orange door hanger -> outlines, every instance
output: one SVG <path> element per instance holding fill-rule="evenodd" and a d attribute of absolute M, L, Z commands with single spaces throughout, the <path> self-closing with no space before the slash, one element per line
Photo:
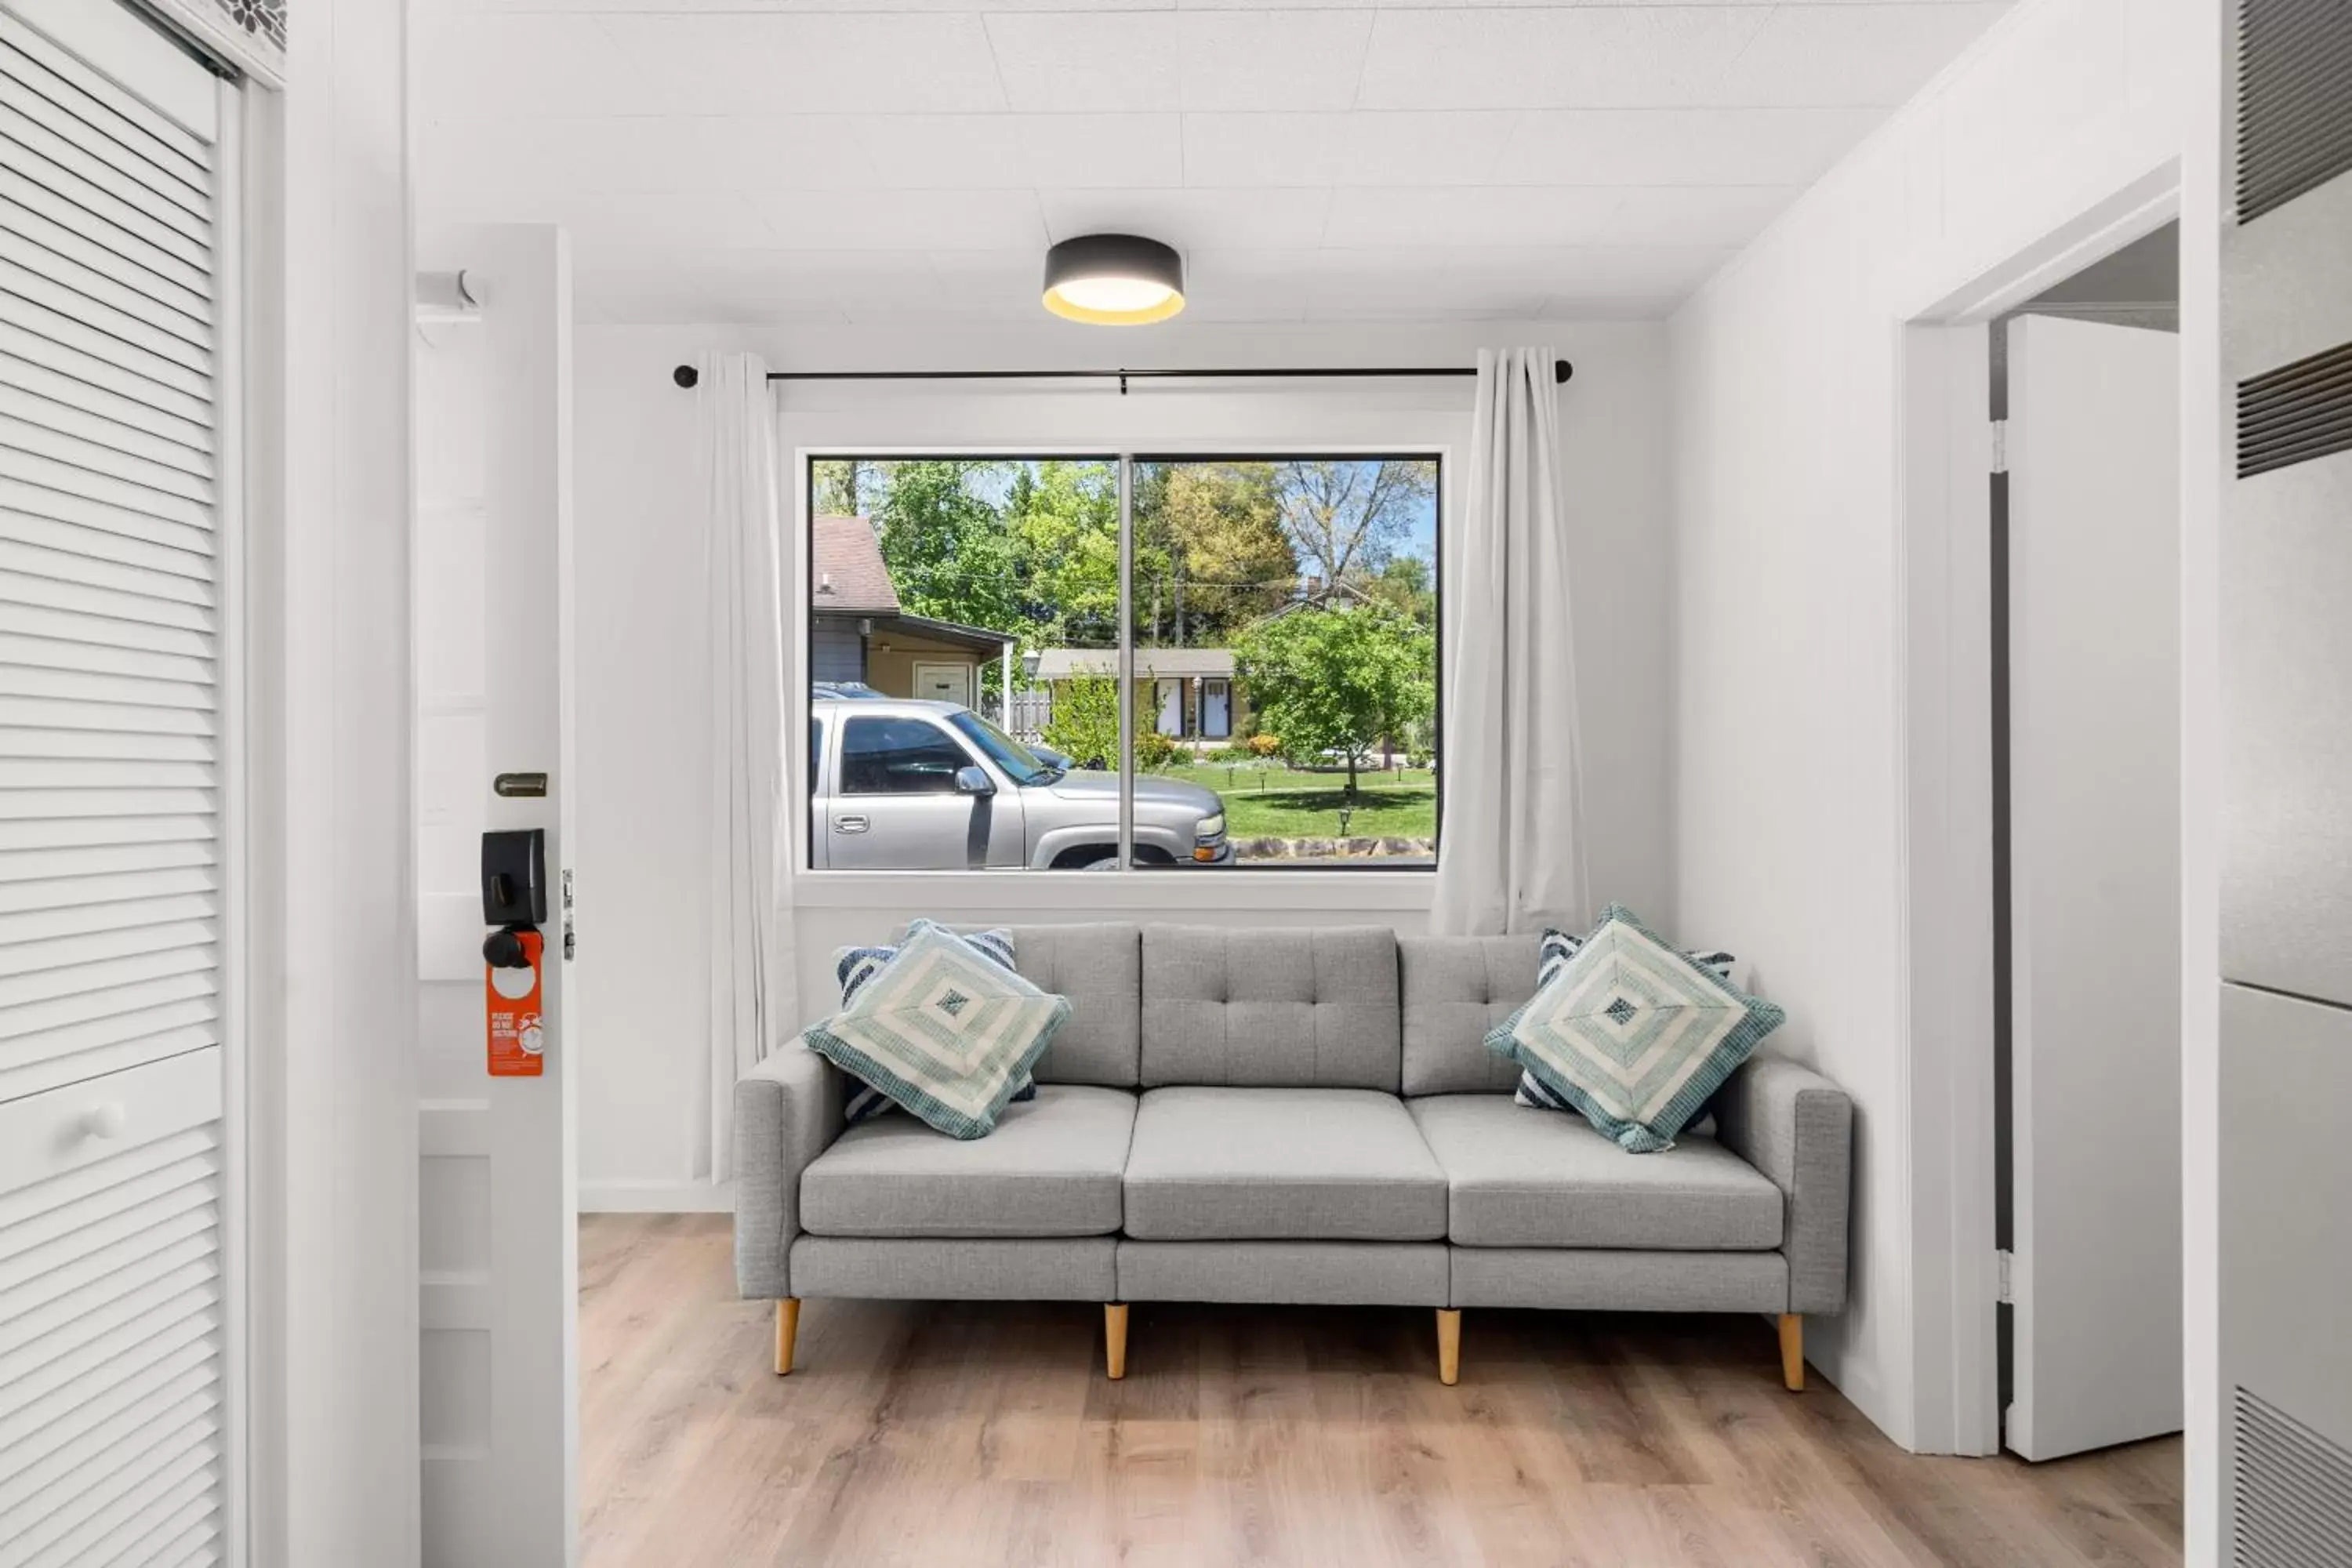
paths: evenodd
<path fill-rule="evenodd" d="M 486 965 L 486 995 L 488 1014 L 488 1069 L 492 1077 L 540 1077 L 543 1071 L 545 1040 L 541 1007 L 541 966 L 545 939 L 541 931 L 527 929 L 514 932 L 525 963 L 514 967 Z"/>

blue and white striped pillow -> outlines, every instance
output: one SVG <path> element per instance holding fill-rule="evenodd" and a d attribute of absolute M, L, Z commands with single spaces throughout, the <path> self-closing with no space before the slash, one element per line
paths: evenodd
<path fill-rule="evenodd" d="M 1549 984 L 1584 944 L 1584 938 L 1554 929 L 1546 929 L 1538 946 L 1538 991 Z M 1521 1106 L 1559 1111 L 1580 1111 L 1578 1107 L 1545 1086 L 1533 1073 L 1523 1070 L 1514 1099 Z M 1727 952 L 1689 950 L 1683 955 L 1728 984 L 1737 959 Z"/>
<path fill-rule="evenodd" d="M 841 948 L 835 955 L 841 1008 L 845 1010 L 860 992 L 899 953 L 898 944 Z M 954 932 L 925 918 L 910 921 L 905 937 L 910 940 L 917 931 L 929 927 L 954 937 L 1009 972 L 1017 973 L 1013 934 L 1009 929 L 1000 928 L 976 932 Z M 887 1095 L 853 1077 L 845 1111 L 846 1124 L 855 1125 L 898 1108 Z M 1013 1101 L 1034 1100 L 1037 1091 L 1033 1079 L 1024 1073 L 1013 1096 Z"/>

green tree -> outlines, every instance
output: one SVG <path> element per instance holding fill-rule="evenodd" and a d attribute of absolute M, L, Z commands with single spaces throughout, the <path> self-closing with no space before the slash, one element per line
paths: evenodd
<path fill-rule="evenodd" d="M 1435 711 L 1435 639 L 1433 633 L 1388 604 L 1374 602 L 1329 607 L 1306 607 L 1261 622 L 1234 643 L 1236 668 L 1260 727 L 1279 736 L 1286 753 L 1301 763 L 1335 750 L 1347 760 L 1349 796 L 1356 795 L 1359 770 L 1377 749 L 1402 741 Z"/>
<path fill-rule="evenodd" d="M 1047 461 L 1019 468 L 1009 486 L 1004 510 L 1014 548 L 1031 645 L 1113 648 L 1118 644 L 1118 493 L 1116 468 L 1101 462 Z"/>
<path fill-rule="evenodd" d="M 1317 583 L 1307 593 L 1310 603 L 1363 596 L 1362 579 L 1379 571 L 1434 494 L 1435 464 L 1428 459 L 1368 460 L 1359 459 L 1312 459 L 1280 463 L 1276 475 L 1283 526 L 1303 570 Z"/>
<path fill-rule="evenodd" d="M 1422 626 L 1434 626 L 1436 618 L 1436 594 L 1431 563 L 1416 555 L 1391 555 L 1364 586 L 1369 596 L 1393 606 Z"/>
<path fill-rule="evenodd" d="M 996 461 L 929 460 L 893 463 L 871 510 L 894 589 L 904 609 L 915 615 L 1016 633 L 1024 620 L 1018 544 L 1001 510 L 985 497 L 991 488 L 1002 488 L 1013 466 Z"/>
<path fill-rule="evenodd" d="M 1298 570 L 1297 556 L 1283 529 L 1273 464 L 1189 462 L 1142 466 L 1138 479 L 1135 607 L 1139 639 L 1148 646 L 1213 646 L 1294 597 Z"/>

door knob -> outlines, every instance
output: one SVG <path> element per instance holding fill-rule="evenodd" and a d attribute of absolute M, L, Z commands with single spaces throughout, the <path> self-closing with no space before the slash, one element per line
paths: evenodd
<path fill-rule="evenodd" d="M 110 1141 L 120 1138 L 127 1128 L 127 1112 L 121 1101 L 103 1101 L 87 1110 L 80 1120 L 80 1126 L 86 1135 L 93 1139 Z"/>

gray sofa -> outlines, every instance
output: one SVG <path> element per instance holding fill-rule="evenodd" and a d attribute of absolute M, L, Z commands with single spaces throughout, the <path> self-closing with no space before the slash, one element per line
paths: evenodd
<path fill-rule="evenodd" d="M 1010 1106 L 990 1137 L 961 1142 L 895 1113 L 844 1131 L 845 1079 L 816 1055 L 789 1042 L 735 1087 L 735 1260 L 740 1294 L 776 1300 L 776 1372 L 788 1373 L 801 1298 L 1087 1300 L 1105 1303 L 1108 1374 L 1124 1375 L 1127 1304 L 1135 1300 L 1416 1305 L 1436 1309 L 1441 1379 L 1455 1381 L 1462 1309 L 1486 1307 L 1767 1313 L 1779 1317 L 1784 1378 L 1802 1386 L 1801 1317 L 1840 1310 L 1846 1284 L 1852 1107 L 1835 1085 L 1792 1061 L 1759 1054 L 1714 1100 L 1714 1133 L 1688 1132 L 1663 1154 L 1626 1154 L 1576 1117 L 1515 1106 L 1516 1067 L 1486 1050 L 1481 1039 L 1534 991 L 1536 938 L 1396 937 L 1388 928 L 1220 928 L 1090 924 L 1016 927 L 1018 968 L 1035 984 L 1072 999 L 1073 1014 L 1036 1067 L 1037 1098 Z"/>

